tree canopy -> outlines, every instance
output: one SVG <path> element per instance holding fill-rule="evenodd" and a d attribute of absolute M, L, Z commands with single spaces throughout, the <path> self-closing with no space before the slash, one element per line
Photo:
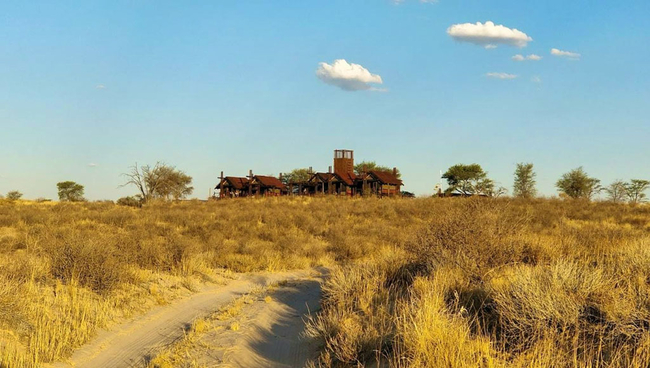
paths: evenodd
<path fill-rule="evenodd" d="M 379 165 L 374 161 L 362 161 L 354 166 L 354 171 L 356 175 L 361 175 L 364 170 L 364 166 L 366 172 L 373 171 L 387 172 L 392 173 L 393 169 L 389 167 L 385 166 Z M 401 173 L 397 169 L 397 178 L 401 180 Z"/>
<path fill-rule="evenodd" d="M 129 179 L 121 186 L 133 185 L 138 189 L 140 198 L 144 201 L 155 199 L 182 199 L 192 194 L 194 188 L 191 186 L 192 178 L 183 172 L 169 165 L 159 162 L 153 166 L 145 165 L 138 167 L 137 163 L 132 167 L 130 172 L 122 174 Z"/>
<path fill-rule="evenodd" d="M 282 181 L 284 184 L 304 182 L 308 181 L 310 179 L 311 175 L 308 168 L 296 168 L 290 172 L 282 174 Z"/>
<path fill-rule="evenodd" d="M 11 201 L 18 200 L 24 195 L 22 193 L 16 190 L 15 190 L 7 193 L 6 198 Z"/>
<path fill-rule="evenodd" d="M 451 167 L 444 173 L 442 177 L 447 180 L 448 187 L 446 190 L 447 194 L 456 191 L 464 195 L 484 194 L 490 196 L 502 194 L 502 189 L 495 190 L 495 185 L 493 181 L 487 177 L 487 173 L 482 168 L 479 164 L 474 163 L 469 165 L 463 164 L 457 164 Z"/>
<path fill-rule="evenodd" d="M 595 178 L 589 177 L 582 167 L 579 167 L 568 172 L 562 175 L 562 177 L 556 182 L 556 186 L 560 192 L 571 198 L 578 199 L 585 199 L 589 200 L 601 190 L 600 180 Z"/>
<path fill-rule="evenodd" d="M 608 200 L 613 201 L 611 202 L 617 203 L 624 202 L 627 196 L 627 184 L 621 180 L 616 180 L 604 189 L 608 196 Z"/>
<path fill-rule="evenodd" d="M 58 192 L 59 200 L 62 201 L 77 202 L 86 200 L 83 198 L 84 192 L 84 186 L 77 183 L 73 181 L 65 181 L 57 183 Z"/>
<path fill-rule="evenodd" d="M 625 185 L 625 191 L 628 198 L 630 202 L 635 204 L 643 202 L 646 200 L 646 196 L 645 191 L 650 187 L 650 181 L 646 180 L 637 179 L 633 179 Z"/>
<path fill-rule="evenodd" d="M 535 186 L 537 181 L 535 180 L 536 174 L 533 170 L 533 163 L 518 163 L 515 172 L 515 176 L 513 188 L 513 194 L 515 197 L 526 198 L 526 199 L 535 197 L 537 191 Z"/>

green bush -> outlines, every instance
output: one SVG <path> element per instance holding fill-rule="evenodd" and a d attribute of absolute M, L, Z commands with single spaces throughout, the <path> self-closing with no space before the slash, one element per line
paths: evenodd
<path fill-rule="evenodd" d="M 126 196 L 128 197 L 123 197 L 118 199 L 116 203 L 119 205 L 124 206 L 141 208 L 142 206 L 142 201 L 136 198 L 131 196 Z"/>

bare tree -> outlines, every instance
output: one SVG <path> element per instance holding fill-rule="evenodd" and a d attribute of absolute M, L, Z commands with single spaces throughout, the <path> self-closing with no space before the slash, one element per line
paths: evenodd
<path fill-rule="evenodd" d="M 158 162 L 153 167 L 146 165 L 138 167 L 137 163 L 133 166 L 129 172 L 122 174 L 128 179 L 126 183 L 121 186 L 134 185 L 140 193 L 139 196 L 145 202 L 155 198 L 170 199 L 180 199 L 192 194 L 194 188 L 191 186 L 192 178 L 174 167 Z"/>
<path fill-rule="evenodd" d="M 150 166 L 146 165 L 139 169 L 137 162 L 131 167 L 131 171 L 121 174 L 129 179 L 125 183 L 119 187 L 123 187 L 129 185 L 134 185 L 138 189 L 140 193 L 139 195 L 141 200 L 145 201 L 150 198 L 148 188 L 145 182 L 145 178 Z"/>
<path fill-rule="evenodd" d="M 629 185 L 621 180 L 616 180 L 604 189 L 608 196 L 609 200 L 615 203 L 620 203 L 624 201 L 627 196 L 627 186 Z"/>

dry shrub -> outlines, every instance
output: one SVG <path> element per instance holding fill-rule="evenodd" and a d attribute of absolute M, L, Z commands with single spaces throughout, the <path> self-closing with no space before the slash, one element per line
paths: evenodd
<path fill-rule="evenodd" d="M 499 335 L 508 351 L 519 352 L 531 347 L 541 340 L 553 337 L 565 338 L 569 341 L 585 333 L 590 324 L 603 326 L 607 324 L 607 317 L 600 307 L 605 296 L 609 296 L 608 291 L 613 289 L 613 283 L 599 270 L 564 261 L 559 261 L 549 266 L 521 266 L 510 269 L 503 275 L 492 280 L 490 291 L 499 325 Z"/>
<path fill-rule="evenodd" d="M 537 256 L 531 252 L 531 247 L 526 245 L 520 234 L 529 220 L 527 214 L 509 210 L 508 203 L 480 198 L 461 199 L 449 207 L 422 230 L 417 233 L 412 241 L 407 244 L 407 248 L 412 254 L 416 262 L 427 264 L 432 267 L 445 266 L 457 267 L 470 276 L 480 280 L 490 269 L 512 263 L 536 261 Z"/>
<path fill-rule="evenodd" d="M 457 274 L 454 270 L 439 270 L 430 278 L 416 278 L 413 284 L 411 297 L 398 306 L 399 313 L 395 317 L 399 338 L 393 358 L 393 365 L 397 366 L 434 367 L 488 367 L 497 365 L 494 358 L 497 354 L 492 348 L 488 337 L 473 333 L 470 327 L 469 315 L 463 310 L 452 312 L 445 297 L 458 281 Z"/>
<path fill-rule="evenodd" d="M 389 273 L 390 263 L 373 263 L 364 263 L 362 267 L 335 268 L 323 288 L 322 312 L 308 321 L 308 333 L 312 336 L 324 338 L 326 355 L 321 358 L 321 364 L 325 360 L 335 364 L 360 364 L 381 359 L 384 354 L 390 353 L 396 332 L 396 326 L 393 320 L 394 309 L 398 296 L 384 286 Z"/>
<path fill-rule="evenodd" d="M 18 283 L 5 277 L 0 277 L 0 330 L 3 330 L 7 328 L 11 328 L 15 329 L 20 328 L 24 321 L 23 306 L 20 299 L 15 296 L 20 294 L 20 287 Z"/>
<path fill-rule="evenodd" d="M 114 249 L 110 247 L 100 246 L 94 244 L 90 241 L 85 241 L 81 240 L 76 242 L 65 242 L 60 246 L 52 248 L 49 254 L 51 258 L 51 272 L 54 277 L 59 279 L 66 283 L 79 282 L 80 285 L 88 287 L 97 293 L 104 294 L 108 293 L 118 285 L 126 281 L 128 276 L 123 264 L 120 262 Z"/>

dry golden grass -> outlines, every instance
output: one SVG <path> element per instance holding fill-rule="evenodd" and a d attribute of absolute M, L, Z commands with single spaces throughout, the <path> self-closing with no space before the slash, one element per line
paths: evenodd
<path fill-rule="evenodd" d="M 309 322 L 310 333 L 325 339 L 325 350 L 316 364 L 323 366 L 354 366 L 372 364 L 407 367 L 650 367 L 650 208 L 596 203 L 545 200 L 531 201 L 465 199 L 452 201 L 424 202 L 439 209 L 439 214 L 414 234 L 404 247 L 405 253 L 394 253 L 341 267 L 334 271 L 324 290 L 323 310 Z"/>
<path fill-rule="evenodd" d="M 38 366 L 42 363 L 67 359 L 74 349 L 85 343 L 101 328 L 195 290 L 202 282 L 214 279 L 225 270 L 236 272 L 294 269 L 345 262 L 364 257 L 381 247 L 396 247 L 405 241 L 404 229 L 412 228 L 432 215 L 428 208 L 411 201 L 350 200 L 344 199 L 279 198 L 210 202 L 157 203 L 140 208 L 121 207 L 110 203 L 37 203 L 0 201 L 0 366 Z"/>
<path fill-rule="evenodd" d="M 324 265 L 332 267 L 332 274 L 324 289 L 323 311 L 310 322 L 311 333 L 325 339 L 325 349 L 318 364 L 325 366 L 356 366 L 378 362 L 398 367 L 423 366 L 621 366 L 648 367 L 650 360 L 650 207 L 551 200 L 534 201 L 442 199 L 393 200 L 328 198 L 271 198 L 207 202 L 158 203 L 138 208 L 122 207 L 107 203 L 44 203 L 0 202 L 0 366 L 33 366 L 70 357 L 72 350 L 88 341 L 101 328 L 198 289 L 202 282 L 215 280 L 224 272 L 272 271 Z"/>

